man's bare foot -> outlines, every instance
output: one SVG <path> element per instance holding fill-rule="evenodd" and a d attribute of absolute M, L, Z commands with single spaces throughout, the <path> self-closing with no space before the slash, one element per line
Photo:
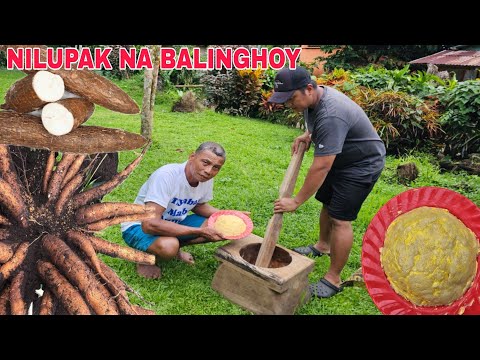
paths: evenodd
<path fill-rule="evenodd" d="M 161 277 L 161 270 L 158 266 L 154 265 L 151 265 L 137 264 L 137 273 L 142 277 L 149 279 L 160 279 Z"/>
<path fill-rule="evenodd" d="M 177 259 L 186 263 L 192 265 L 195 263 L 193 256 L 190 253 L 179 250 L 178 254 L 177 255 Z"/>

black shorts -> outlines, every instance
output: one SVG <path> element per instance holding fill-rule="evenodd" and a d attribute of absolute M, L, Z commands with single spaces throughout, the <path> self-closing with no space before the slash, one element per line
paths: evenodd
<path fill-rule="evenodd" d="M 381 172 L 371 177 L 360 179 L 355 179 L 347 178 L 331 170 L 327 176 L 323 184 L 316 194 L 315 198 L 326 206 L 330 216 L 335 219 L 346 221 L 355 221 L 363 203 L 373 188 L 379 177 Z"/>

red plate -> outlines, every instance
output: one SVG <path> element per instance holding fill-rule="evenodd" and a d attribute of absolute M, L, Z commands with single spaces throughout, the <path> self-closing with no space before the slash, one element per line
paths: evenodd
<path fill-rule="evenodd" d="M 224 239 L 234 240 L 241 239 L 251 234 L 253 229 L 253 223 L 251 219 L 246 215 L 240 211 L 232 210 L 222 210 L 215 213 L 209 217 L 208 222 L 208 227 L 213 227 L 215 222 L 219 216 L 226 215 L 233 215 L 238 217 L 243 220 L 246 226 L 245 231 L 241 234 L 234 236 L 225 236 Z"/>
<path fill-rule="evenodd" d="M 480 209 L 472 201 L 460 194 L 448 189 L 436 187 L 425 187 L 409 190 L 394 197 L 383 206 L 371 221 L 363 238 L 362 253 L 362 269 L 367 289 L 373 301 L 382 313 L 387 315 L 402 314 L 407 314 L 411 315 L 420 314 L 436 315 L 443 314 L 480 314 L 480 267 L 479 260 L 477 256 L 477 273 L 471 286 L 463 296 L 448 306 L 418 307 L 395 292 L 392 288 L 381 266 L 380 251 L 384 244 L 385 234 L 392 221 L 402 214 L 419 207 L 426 206 L 446 209 L 464 223 L 476 236 L 480 242 Z"/>

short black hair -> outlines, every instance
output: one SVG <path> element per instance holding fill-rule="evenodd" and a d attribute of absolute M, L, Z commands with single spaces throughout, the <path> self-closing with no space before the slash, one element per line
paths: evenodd
<path fill-rule="evenodd" d="M 225 150 L 220 144 L 213 142 L 204 142 L 199 146 L 195 152 L 197 154 L 203 151 L 210 151 L 215 154 L 215 155 L 224 158 L 222 159 L 226 159 L 226 154 Z"/>
<path fill-rule="evenodd" d="M 315 90 L 318 86 L 318 85 L 316 81 L 312 79 L 309 83 L 309 85 L 310 83 Z M 306 86 L 299 89 L 304 95 L 305 93 L 305 91 L 308 86 L 308 83 Z"/>

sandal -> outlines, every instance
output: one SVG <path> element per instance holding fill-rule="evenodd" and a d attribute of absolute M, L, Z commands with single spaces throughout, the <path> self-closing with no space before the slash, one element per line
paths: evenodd
<path fill-rule="evenodd" d="M 313 257 L 320 257 L 325 255 L 330 256 L 330 255 L 331 254 L 322 252 L 316 249 L 312 243 L 311 245 L 310 245 L 303 247 L 294 248 L 293 251 L 306 256 L 310 255 Z"/>
<path fill-rule="evenodd" d="M 321 298 L 328 298 L 333 296 L 337 294 L 342 291 L 343 291 L 343 287 L 338 287 L 334 285 L 324 278 L 322 278 L 318 283 L 314 283 L 309 285 L 309 290 L 312 297 L 315 296 Z"/>

